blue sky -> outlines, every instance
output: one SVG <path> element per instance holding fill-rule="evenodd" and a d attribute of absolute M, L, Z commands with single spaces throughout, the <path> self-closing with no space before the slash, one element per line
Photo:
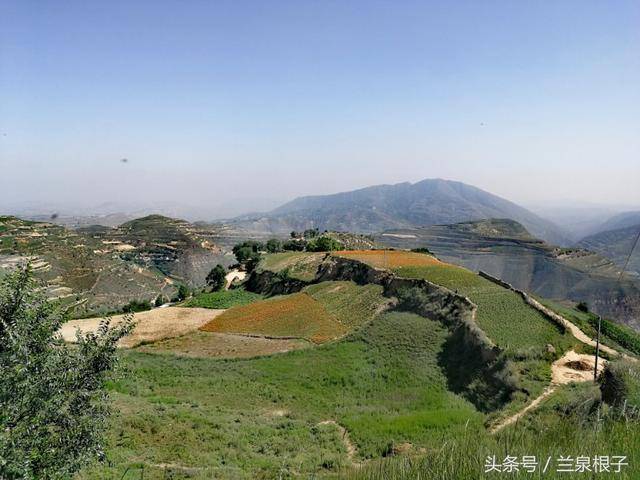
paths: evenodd
<path fill-rule="evenodd" d="M 235 201 L 259 207 L 302 194 L 330 193 L 369 185 L 440 177 L 464 181 L 525 204 L 579 201 L 640 205 L 640 3 L 636 1 L 453 2 L 373 1 L 119 1 L 97 2 L 5 0 L 0 3 L 0 156 L 4 174 L 0 182 L 0 205 L 25 201 L 92 204 L 115 199 L 134 203 L 168 201 L 212 207 Z"/>

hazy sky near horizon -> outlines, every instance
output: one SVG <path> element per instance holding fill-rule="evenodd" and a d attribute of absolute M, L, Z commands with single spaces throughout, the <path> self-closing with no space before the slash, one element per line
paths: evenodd
<path fill-rule="evenodd" d="M 173 202 L 213 208 L 244 198 L 254 210 L 298 195 L 331 193 L 372 185 L 438 177 L 462 181 L 526 205 L 572 201 L 640 206 L 640 2 L 634 1 L 349 1 L 118 1 L 109 2 L 4 0 L 0 4 L 0 206 L 28 202 L 88 205 L 111 201 L 138 203 Z"/>

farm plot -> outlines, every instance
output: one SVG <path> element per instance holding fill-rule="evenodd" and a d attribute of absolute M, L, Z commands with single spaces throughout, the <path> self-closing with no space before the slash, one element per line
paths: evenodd
<path fill-rule="evenodd" d="M 378 285 L 371 285 L 359 286 L 352 282 L 346 281 L 331 281 L 309 286 L 304 291 L 314 299 L 323 305 L 326 310 L 337 319 L 340 323 L 349 328 L 354 328 L 370 321 L 387 304 L 387 300 L 382 296 L 383 288 Z"/>
<path fill-rule="evenodd" d="M 391 269 L 408 266 L 423 266 L 438 265 L 442 263 L 436 258 L 430 255 L 421 253 L 404 251 L 390 250 L 345 250 L 341 251 L 333 252 L 333 255 L 360 261 L 377 268 Z"/>
<path fill-rule="evenodd" d="M 319 266 L 325 257 L 327 253 L 293 252 L 286 252 L 282 253 L 270 254 L 264 257 L 258 267 L 259 270 L 268 270 L 278 273 L 286 270 L 290 277 L 306 281 L 310 281 L 314 279 Z"/>
<path fill-rule="evenodd" d="M 264 297 L 261 295 L 238 288 L 239 289 L 226 290 L 214 292 L 201 293 L 185 301 L 179 306 L 186 307 L 193 307 L 217 309 L 227 309 L 239 305 L 245 305 L 262 299 Z"/>
<path fill-rule="evenodd" d="M 224 333 L 233 333 L 265 336 L 270 337 L 303 338 L 318 344 L 344 335 L 348 329 L 343 325 L 318 302 L 306 293 L 296 293 L 230 309 L 212 321 L 201 327 L 201 331 Z"/>
<path fill-rule="evenodd" d="M 441 265 L 425 267 L 405 267 L 393 269 L 398 275 L 410 278 L 422 278 L 445 287 L 467 297 L 478 306 L 476 319 L 479 325 L 496 344 L 505 350 L 518 351 L 534 348 L 542 349 L 549 344 L 563 351 L 569 348 L 574 342 L 570 334 L 564 334 L 559 327 L 539 312 L 528 305 L 519 295 L 461 267 L 443 263 Z"/>
<path fill-rule="evenodd" d="M 173 354 L 179 356 L 202 358 L 247 358 L 266 355 L 270 355 L 310 347 L 310 343 L 304 340 L 294 339 L 271 339 L 230 334 L 196 331 L 177 337 L 139 346 L 135 351 L 151 353 Z"/>
<path fill-rule="evenodd" d="M 341 282 L 325 282 L 307 287 L 303 292 L 274 298 L 246 305 L 234 307 L 201 328 L 202 331 L 266 336 L 270 337 L 303 338 L 318 344 L 341 337 L 351 330 L 370 321 L 389 301 L 382 296 L 382 287 L 375 285 L 359 286 L 352 282 Z"/>

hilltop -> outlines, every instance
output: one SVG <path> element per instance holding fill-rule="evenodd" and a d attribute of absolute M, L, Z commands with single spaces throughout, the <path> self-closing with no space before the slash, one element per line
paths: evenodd
<path fill-rule="evenodd" d="M 229 265 L 235 261 L 231 253 L 216 244 L 217 231 L 208 227 L 199 227 L 184 221 L 156 215 L 152 215 L 125 223 L 119 227 L 90 226 L 72 230 L 52 223 L 28 221 L 9 216 L 0 217 L 0 271 L 9 269 L 20 263 L 30 261 L 36 275 L 47 285 L 47 295 L 73 307 L 76 316 L 116 310 L 133 300 L 144 300 L 152 302 L 159 296 L 170 298 L 175 294 L 178 284 L 201 286 L 208 272 L 217 264 Z"/>
<path fill-rule="evenodd" d="M 448 224 L 490 218 L 509 218 L 520 222 L 535 235 L 558 244 L 563 244 L 568 241 L 558 227 L 527 210 L 507 200 L 467 184 L 439 179 L 428 179 L 413 184 L 408 182 L 391 185 L 378 185 L 357 190 L 329 195 L 300 197 L 265 214 L 240 217 L 234 220 L 235 225 L 249 232 L 263 232 L 280 233 L 311 228 L 326 230 L 374 233 L 389 229 L 406 228 L 439 224 Z"/>
<path fill-rule="evenodd" d="M 128 261 L 122 257 L 123 251 L 119 243 L 106 243 L 98 238 L 49 223 L 28 221 L 6 216 L 0 218 L 0 271 L 9 269 L 20 263 L 29 261 L 37 277 L 45 283 L 48 297 L 60 300 L 79 314 L 117 309 L 132 300 L 153 300 L 159 295 L 171 296 L 175 290 L 174 286 L 160 273 Z"/>
<path fill-rule="evenodd" d="M 226 266 L 234 263 L 234 257 L 218 245 L 218 230 L 205 226 L 192 224 L 184 220 L 157 215 L 151 215 L 132 220 L 112 229 L 91 228 L 79 230 L 83 232 L 89 232 L 104 243 L 115 245 L 123 254 L 124 258 L 145 267 L 155 269 L 174 280 L 193 286 L 203 284 L 206 276 L 213 266 L 219 263 Z"/>
<path fill-rule="evenodd" d="M 488 220 L 483 221 L 415 228 L 389 230 L 375 237 L 379 242 L 399 248 L 427 247 L 441 258 L 477 271 L 481 270 L 501 278 L 519 288 L 548 298 L 578 302 L 585 301 L 598 313 L 639 328 L 638 318 L 640 314 L 640 282 L 628 279 L 618 284 L 619 268 L 614 262 L 596 252 L 577 247 L 573 248 L 563 248 L 552 245 L 534 237 L 522 225 L 510 220 Z"/>

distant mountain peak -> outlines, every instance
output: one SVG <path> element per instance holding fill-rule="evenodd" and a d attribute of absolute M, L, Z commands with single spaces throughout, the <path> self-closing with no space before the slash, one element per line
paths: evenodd
<path fill-rule="evenodd" d="M 299 197 L 269 212 L 256 217 L 245 216 L 236 220 L 236 224 L 247 231 L 280 234 L 293 230 L 303 230 L 307 228 L 318 228 L 322 230 L 349 231 L 360 233 L 374 233 L 390 229 L 455 223 L 493 218 L 505 218 L 518 221 L 534 235 L 556 244 L 566 244 L 567 240 L 558 227 L 527 210 L 507 200 L 465 183 L 437 178 L 412 183 L 408 182 L 378 185 L 340 193 Z"/>

